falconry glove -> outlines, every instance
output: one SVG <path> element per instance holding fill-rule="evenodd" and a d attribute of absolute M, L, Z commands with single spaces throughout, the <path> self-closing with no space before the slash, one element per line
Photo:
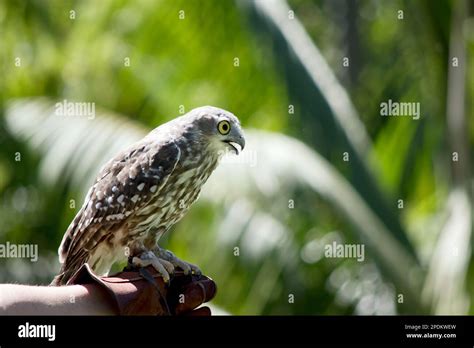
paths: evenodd
<path fill-rule="evenodd" d="M 65 233 L 58 251 L 61 268 L 59 273 L 52 281 L 52 285 L 64 285 L 80 268 L 83 264 L 88 263 L 96 274 L 107 274 L 114 263 L 129 260 L 131 266 L 142 268 L 151 265 L 167 283 L 176 268 L 188 273 L 200 274 L 198 267 L 180 259 L 171 252 L 160 247 L 158 243 L 162 235 L 168 231 L 183 217 L 198 198 L 202 187 L 219 163 L 220 158 L 229 151 L 238 154 L 245 147 L 245 139 L 238 118 L 228 111 L 216 107 L 207 106 L 194 109 L 156 128 L 142 139 L 130 145 L 112 158 L 103 166 L 89 190 L 83 204 Z"/>

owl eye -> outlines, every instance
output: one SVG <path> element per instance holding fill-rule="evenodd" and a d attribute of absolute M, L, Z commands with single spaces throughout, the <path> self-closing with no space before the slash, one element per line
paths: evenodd
<path fill-rule="evenodd" d="M 219 122 L 217 126 L 219 133 L 221 133 L 223 135 L 227 135 L 230 131 L 231 127 L 229 122 L 225 120 L 224 120 L 220 122 Z"/>

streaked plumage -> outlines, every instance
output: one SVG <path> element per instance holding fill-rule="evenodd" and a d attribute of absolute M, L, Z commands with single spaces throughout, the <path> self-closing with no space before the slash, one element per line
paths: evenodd
<path fill-rule="evenodd" d="M 83 263 L 88 262 L 97 274 L 106 274 L 114 262 L 132 256 L 138 256 L 155 248 L 161 235 L 182 218 L 192 203 L 197 200 L 202 186 L 216 167 L 220 156 L 228 149 L 238 152 L 234 144 L 238 144 L 243 148 L 245 143 L 238 119 L 233 114 L 221 109 L 207 106 L 195 109 L 186 114 L 158 127 L 141 140 L 120 153 L 103 167 L 94 184 L 89 191 L 82 207 L 72 222 L 65 234 L 59 250 L 59 258 L 62 265 L 61 272 L 52 283 L 57 285 L 65 284 Z M 228 134 L 222 134 L 224 127 L 226 132 L 228 124 Z"/>

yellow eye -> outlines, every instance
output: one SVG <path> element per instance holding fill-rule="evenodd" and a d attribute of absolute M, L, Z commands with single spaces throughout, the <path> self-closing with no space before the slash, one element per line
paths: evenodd
<path fill-rule="evenodd" d="M 227 135 L 230 131 L 231 127 L 229 122 L 225 120 L 219 122 L 217 126 L 219 132 L 223 135 Z"/>

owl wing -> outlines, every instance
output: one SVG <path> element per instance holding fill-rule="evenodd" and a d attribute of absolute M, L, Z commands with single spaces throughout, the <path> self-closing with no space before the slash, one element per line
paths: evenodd
<path fill-rule="evenodd" d="M 65 269 L 72 265 L 82 264 L 84 256 L 123 224 L 133 211 L 147 204 L 153 195 L 158 194 L 169 178 L 180 158 L 181 153 L 179 147 L 172 141 L 161 143 L 152 142 L 148 140 L 140 142 L 118 155 L 103 167 L 94 184 L 90 189 L 82 207 L 66 231 L 58 251 L 60 261 Z"/>

